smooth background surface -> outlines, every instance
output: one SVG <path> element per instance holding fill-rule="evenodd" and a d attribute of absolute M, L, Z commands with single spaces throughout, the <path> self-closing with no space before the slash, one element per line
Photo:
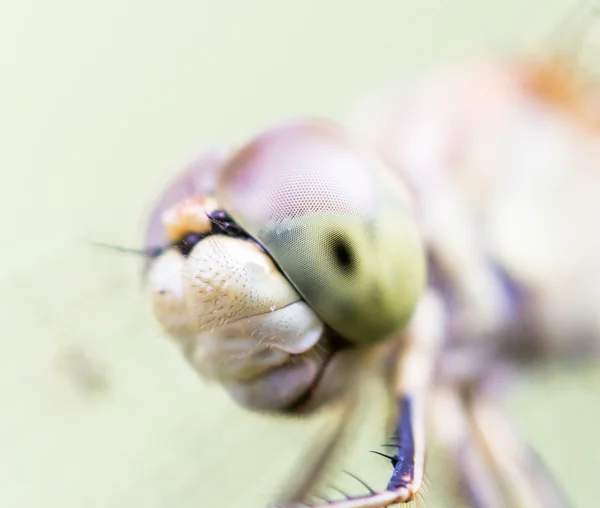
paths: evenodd
<path fill-rule="evenodd" d="M 23 0 L 0 4 L 0 230 L 2 234 L 0 280 L 0 506 L 14 508 L 132 508 L 264 507 L 320 428 L 319 424 L 264 419 L 237 409 L 217 387 L 206 386 L 184 364 L 174 347 L 161 337 L 148 312 L 135 259 L 89 247 L 88 239 L 138 247 L 145 212 L 161 185 L 186 157 L 214 141 L 238 141 L 265 124 L 296 114 L 316 114 L 341 118 L 358 94 L 399 71 L 477 52 L 543 48 L 552 30 L 572 2 L 565 0 L 486 1 L 466 0 L 328 0 L 180 1 L 162 2 L 109 0 L 102 2 Z M 512 405 L 518 420 L 566 487 L 578 508 L 598 506 L 600 390 L 595 372 L 538 377 L 516 392 Z M 386 484 L 390 465 L 366 452 L 381 442 L 383 402 L 376 402 L 366 412 L 363 432 L 342 465 L 380 488 Z M 433 508 L 447 495 L 442 484 L 430 478 L 424 505 Z"/>

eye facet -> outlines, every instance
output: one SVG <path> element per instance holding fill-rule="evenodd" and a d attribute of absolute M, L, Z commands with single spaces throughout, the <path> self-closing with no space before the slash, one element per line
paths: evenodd
<path fill-rule="evenodd" d="M 277 126 L 254 139 L 227 162 L 218 175 L 215 196 L 219 203 L 244 230 L 262 244 L 306 301 L 325 322 L 346 339 L 359 343 L 371 343 L 383 340 L 403 327 L 410 316 L 425 282 L 424 253 L 417 227 L 405 198 L 405 192 L 391 176 L 336 124 L 320 120 L 303 120 Z"/>

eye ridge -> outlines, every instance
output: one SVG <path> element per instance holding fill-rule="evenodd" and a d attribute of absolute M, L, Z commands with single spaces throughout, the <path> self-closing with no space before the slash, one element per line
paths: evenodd
<path fill-rule="evenodd" d="M 260 244 L 236 223 L 226 211 L 222 210 L 215 210 L 208 216 L 211 223 L 211 230 L 206 232 L 201 232 L 189 231 L 179 240 L 171 244 L 171 246 L 177 248 L 182 255 L 187 257 L 198 242 L 207 237 L 213 235 L 222 235 L 235 238 L 254 241 L 264 250 Z"/>
<path fill-rule="evenodd" d="M 356 259 L 352 245 L 344 234 L 339 232 L 334 232 L 330 234 L 327 242 L 330 250 L 337 265 L 345 274 L 350 275 L 355 274 L 357 267 Z"/>

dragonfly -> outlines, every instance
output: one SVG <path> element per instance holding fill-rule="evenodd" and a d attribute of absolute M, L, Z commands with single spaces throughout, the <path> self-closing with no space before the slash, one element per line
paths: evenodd
<path fill-rule="evenodd" d="M 308 415 L 332 407 L 333 428 L 301 475 L 273 506 L 279 508 L 381 508 L 415 501 L 422 489 L 429 440 L 440 441 L 460 479 L 456 495 L 472 508 L 556 508 L 570 506 L 559 485 L 508 419 L 501 402 L 509 373 L 548 361 L 596 361 L 599 349 L 600 244 L 594 226 L 600 194 L 600 90 L 592 71 L 578 59 L 581 52 L 575 46 L 530 57 L 487 59 L 439 71 L 377 91 L 359 104 L 347 124 L 316 117 L 292 119 L 267 127 L 237 147 L 209 150 L 177 173 L 157 201 L 147 221 L 146 244 L 148 290 L 154 317 L 200 375 L 217 383 L 242 407 L 265 414 Z M 375 372 L 387 390 L 394 437 L 388 455 L 393 471 L 386 488 L 314 502 L 310 496 L 348 432 L 362 382 Z M 595 6 L 589 3 L 568 25 L 584 35 Z"/>

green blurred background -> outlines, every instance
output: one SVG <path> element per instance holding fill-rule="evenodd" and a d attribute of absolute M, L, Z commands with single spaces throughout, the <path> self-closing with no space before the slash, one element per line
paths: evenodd
<path fill-rule="evenodd" d="M 290 422 L 259 417 L 236 408 L 220 390 L 199 380 L 153 324 L 141 286 L 139 260 L 89 247 L 88 239 L 139 247 L 144 215 L 166 178 L 190 155 L 215 142 L 237 142 L 264 125 L 297 114 L 323 115 L 342 119 L 351 103 L 365 90 L 398 73 L 475 53 L 515 51 L 542 48 L 553 28 L 573 4 L 572 0 L 479 1 L 475 0 L 345 0 L 164 1 L 3 0 L 0 6 L 0 189 L 2 245 L 0 272 L 0 506 L 10 508 L 165 508 L 236 507 L 263 508 L 320 429 L 322 421 Z M 600 392 L 597 371 L 574 373 L 545 372 L 525 382 L 510 400 L 515 416 L 565 486 L 577 508 L 598 507 Z M 366 452 L 381 443 L 383 400 L 367 408 L 358 438 L 349 445 L 343 466 L 380 488 L 386 484 L 390 465 Z M 425 506 L 449 506 L 443 478 L 430 473 Z"/>

